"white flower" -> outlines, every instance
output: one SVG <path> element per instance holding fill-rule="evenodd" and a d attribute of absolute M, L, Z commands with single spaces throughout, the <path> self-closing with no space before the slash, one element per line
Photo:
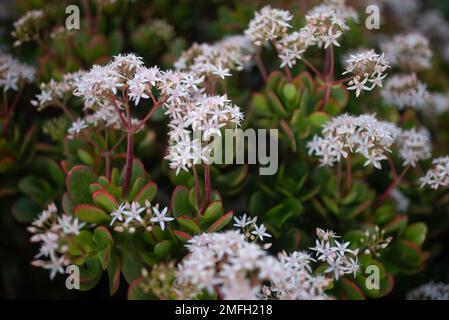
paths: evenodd
<path fill-rule="evenodd" d="M 168 212 L 168 208 L 166 207 L 161 211 L 160 212 L 158 207 L 153 207 L 152 211 L 155 216 L 152 219 L 151 217 L 151 222 L 155 223 L 159 223 L 160 226 L 162 230 L 165 230 L 165 222 L 168 222 L 174 220 L 174 218 L 166 216 Z"/>
<path fill-rule="evenodd" d="M 22 44 L 22 43 L 38 39 L 40 27 L 44 20 L 44 12 L 41 10 L 30 10 L 18 20 L 14 24 L 14 29 L 11 33 L 12 36 L 17 39 L 14 43 L 15 48 L 16 47 Z"/>
<path fill-rule="evenodd" d="M 442 157 L 432 160 L 433 168 L 427 171 L 426 175 L 420 179 L 421 187 L 427 186 L 427 185 L 433 189 L 437 189 L 441 187 L 445 187 L 449 185 L 449 158 L 448 156 Z"/>
<path fill-rule="evenodd" d="M 294 32 L 290 34 L 286 34 L 276 43 L 276 47 L 278 52 L 278 56 L 281 61 L 281 68 L 287 66 L 291 68 L 296 64 L 297 60 L 301 59 L 303 54 L 312 43 L 309 41 L 308 37 L 309 35 L 303 31 L 298 32 Z"/>
<path fill-rule="evenodd" d="M 233 226 L 239 227 L 240 228 L 244 228 L 248 226 L 256 223 L 257 219 L 257 217 L 251 218 L 245 214 L 240 218 L 236 217 L 234 217 L 234 220 L 235 222 Z"/>
<path fill-rule="evenodd" d="M 126 217 L 124 224 L 127 225 L 131 222 L 135 220 L 136 222 L 140 223 L 143 221 L 141 215 L 139 214 L 147 209 L 145 207 L 141 207 L 139 203 L 135 201 L 133 201 L 130 206 L 128 206 L 124 212 L 123 212 Z"/>
<path fill-rule="evenodd" d="M 113 218 L 110 225 L 111 225 L 117 220 L 121 222 L 125 219 L 124 218 L 127 214 L 127 209 L 129 208 L 129 204 L 127 203 L 121 203 L 117 209 L 115 210 L 110 214 Z"/>
<path fill-rule="evenodd" d="M 407 294 L 407 300 L 449 300 L 449 284 L 429 282 L 429 283 L 424 284 L 415 289 L 411 291 Z"/>
<path fill-rule="evenodd" d="M 251 233 L 256 236 L 262 241 L 263 241 L 264 237 L 271 237 L 271 235 L 270 234 L 266 232 L 266 228 L 262 223 L 260 226 L 254 225 L 254 229 Z"/>
<path fill-rule="evenodd" d="M 403 165 L 405 166 L 409 165 L 415 167 L 418 161 L 425 160 L 431 158 L 431 139 L 430 134 L 425 128 L 421 128 L 417 130 L 413 128 L 409 130 L 404 130 L 398 139 L 399 151 L 399 155 L 402 160 L 403 158 Z"/>
<path fill-rule="evenodd" d="M 50 270 L 50 279 L 53 280 L 57 273 L 58 274 L 64 274 L 65 272 L 65 266 L 67 266 L 68 265 L 67 260 L 64 256 L 59 256 L 61 257 L 51 257 L 50 261 L 46 262 L 43 266 L 44 269 L 46 269 Z"/>
<path fill-rule="evenodd" d="M 404 213 L 408 210 L 410 203 L 410 199 L 407 198 L 399 189 L 395 188 L 391 193 L 390 196 L 396 203 L 396 207 L 398 211 Z"/>
<path fill-rule="evenodd" d="M 77 134 L 81 132 L 81 130 L 82 130 L 88 127 L 88 126 L 85 120 L 79 118 L 74 122 L 73 122 L 71 126 L 68 130 L 69 136 L 72 137 Z"/>
<path fill-rule="evenodd" d="M 69 234 L 78 235 L 80 231 L 85 225 L 85 223 L 80 223 L 78 219 L 75 217 L 64 214 L 60 217 L 58 217 L 58 222 L 61 227 L 62 227 L 63 231 L 65 234 Z"/>

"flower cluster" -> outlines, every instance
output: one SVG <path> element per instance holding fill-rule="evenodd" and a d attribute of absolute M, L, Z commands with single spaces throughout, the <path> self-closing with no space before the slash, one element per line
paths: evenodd
<path fill-rule="evenodd" d="M 203 290 L 207 290 L 211 293 L 216 292 L 223 299 L 323 299 L 330 298 L 323 292 L 332 280 L 321 275 L 312 276 L 311 262 L 315 261 L 308 253 L 296 251 L 289 255 L 283 253 L 279 254 L 279 259 L 270 256 L 256 244 L 245 241 L 244 235 L 236 231 L 229 231 L 224 233 L 202 234 L 191 239 L 188 244 L 189 252 L 180 265 L 177 275 L 177 280 L 180 287 L 186 286 L 195 289 L 189 298 L 193 298 Z M 339 243 L 330 232 L 319 233 L 320 238 L 313 250 L 317 251 L 318 259 L 330 265 L 324 273 L 332 273 L 336 279 L 344 274 L 355 273 L 359 270 L 357 259 L 357 253 L 348 248 L 349 243 Z"/>
<path fill-rule="evenodd" d="M 407 300 L 449 300 L 449 284 L 439 283 L 430 282 L 422 285 L 415 289 L 411 291 L 407 294 Z"/>
<path fill-rule="evenodd" d="M 349 85 L 348 90 L 356 90 L 356 96 L 358 97 L 363 90 L 370 91 L 377 86 L 382 87 L 382 81 L 386 76 L 386 71 L 389 67 L 388 62 L 384 59 L 384 54 L 380 55 L 373 50 L 366 50 L 356 54 L 350 55 L 346 62 L 346 66 L 344 74 L 351 74 L 355 77 L 348 83 Z"/>
<path fill-rule="evenodd" d="M 318 237 L 315 246 L 310 249 L 316 252 L 315 253 L 317 260 L 327 263 L 329 267 L 324 270 L 324 273 L 331 273 L 336 280 L 345 275 L 346 274 L 353 274 L 355 277 L 360 268 L 358 261 L 358 249 L 354 250 L 349 248 L 351 242 L 341 242 L 337 241 L 338 236 L 332 231 L 327 231 L 317 228 L 316 232 Z"/>
<path fill-rule="evenodd" d="M 71 97 L 76 85 L 81 79 L 83 75 L 82 71 L 72 73 L 68 73 L 63 76 L 62 80 L 57 81 L 53 79 L 46 83 L 41 83 L 40 87 L 41 91 L 40 93 L 36 95 L 35 100 L 31 100 L 31 104 L 36 107 L 39 112 L 49 106 L 60 106 L 64 105 L 67 100 Z"/>
<path fill-rule="evenodd" d="M 446 157 L 441 157 L 433 160 L 432 162 L 434 167 L 427 171 L 426 175 L 420 179 L 421 187 L 423 187 L 427 185 L 433 189 L 437 189 L 441 187 L 445 187 L 449 185 L 449 156 L 444 156 Z"/>
<path fill-rule="evenodd" d="M 324 11 L 318 10 L 310 11 L 306 16 L 306 26 L 302 29 L 312 43 L 316 44 L 320 48 L 327 48 L 332 45 L 339 46 L 338 40 L 342 35 L 344 31 L 349 30 L 349 28 L 342 18 L 339 18 L 334 10 L 329 9 Z"/>
<path fill-rule="evenodd" d="M 18 91 L 21 83 L 28 82 L 32 82 L 34 79 L 36 70 L 32 67 L 21 63 L 8 54 L 0 53 L 0 87 L 3 87 L 3 91 L 6 92 L 10 90 Z"/>
<path fill-rule="evenodd" d="M 410 34 L 404 34 L 395 36 L 391 41 L 381 44 L 381 46 L 388 60 L 393 65 L 395 65 L 406 71 L 418 71 L 430 68 L 431 64 L 432 52 L 430 48 L 428 39 L 418 33 L 412 33 Z"/>
<path fill-rule="evenodd" d="M 159 204 L 153 206 L 147 201 L 145 202 L 145 206 L 141 206 L 139 203 L 134 201 L 130 205 L 128 202 L 122 203 L 119 206 L 116 210 L 109 214 L 112 218 L 110 226 L 114 226 L 114 230 L 118 232 L 122 232 L 126 230 L 130 233 L 134 233 L 138 227 L 142 227 L 148 231 L 150 231 L 155 223 L 159 223 L 160 229 L 165 231 L 166 223 L 175 219 L 167 216 L 168 210 L 167 206 L 161 210 L 159 208 Z"/>
<path fill-rule="evenodd" d="M 444 113 L 448 111 L 449 109 L 449 93 L 437 93 L 435 92 L 430 94 L 429 101 L 429 105 L 431 109 L 435 114 L 439 115 Z"/>
<path fill-rule="evenodd" d="M 227 36 L 220 41 L 210 44 L 194 44 L 186 51 L 182 53 L 175 65 L 178 70 L 183 70 L 191 72 L 200 77 L 204 76 L 208 77 L 215 76 L 223 79 L 231 75 L 231 71 L 239 71 L 246 67 L 250 62 L 255 52 L 255 48 L 251 41 L 244 35 Z"/>
<path fill-rule="evenodd" d="M 269 6 L 265 6 L 259 11 L 255 13 L 255 17 L 251 20 L 248 27 L 245 31 L 245 35 L 257 46 L 262 46 L 267 42 L 275 40 L 286 33 L 291 26 L 289 23 L 293 16 L 286 10 L 274 9 Z"/>
<path fill-rule="evenodd" d="M 377 257 L 380 257 L 380 251 L 385 250 L 393 239 L 392 237 L 385 238 L 385 230 L 381 230 L 376 224 L 373 229 L 366 230 L 364 233 L 364 237 L 360 240 L 362 245 L 365 246 L 364 254 L 368 255 L 371 254 Z"/>
<path fill-rule="evenodd" d="M 333 166 L 334 163 L 340 162 L 342 158 L 347 158 L 350 153 L 357 153 L 363 155 L 366 159 L 365 166 L 371 164 L 377 169 L 381 168 L 380 160 L 387 159 L 386 153 L 391 152 L 390 148 L 394 142 L 394 135 L 389 126 L 384 123 L 377 120 L 374 116 L 370 115 L 353 116 L 345 114 L 334 118 L 331 121 L 325 124 L 322 129 L 323 137 L 315 136 L 307 145 L 310 155 L 314 154 L 319 157 L 322 165 Z"/>
<path fill-rule="evenodd" d="M 14 43 L 14 46 L 19 46 L 23 43 L 36 40 L 39 40 L 39 36 L 40 30 L 44 21 L 45 16 L 43 10 L 31 10 L 14 23 L 14 29 L 11 33 L 12 36 L 17 39 Z"/>
<path fill-rule="evenodd" d="M 181 103 L 171 103 L 167 104 L 167 112 L 170 116 L 169 146 L 168 153 L 166 157 L 170 162 L 170 167 L 178 173 L 181 169 L 187 171 L 195 164 L 202 162 L 209 163 L 213 146 L 209 143 L 212 138 L 221 135 L 220 129 L 227 127 L 234 128 L 239 125 L 243 117 L 240 109 L 229 100 L 226 95 L 220 96 L 208 96 L 201 93 L 192 96 L 183 98 Z"/>
<path fill-rule="evenodd" d="M 310 12 L 313 13 L 317 13 L 328 12 L 333 11 L 337 17 L 341 20 L 345 21 L 352 20 L 357 22 L 359 19 L 358 14 L 355 9 L 346 5 L 346 0 L 324 0 L 323 3 L 313 8 Z"/>
<path fill-rule="evenodd" d="M 402 160 L 403 158 L 403 166 L 409 166 L 415 167 L 418 161 L 425 160 L 431 158 L 431 139 L 430 134 L 427 129 L 421 128 L 417 130 L 413 128 L 409 130 L 403 130 L 397 141 L 399 148 L 399 155 Z"/>
<path fill-rule="evenodd" d="M 415 74 L 410 74 L 408 75 L 395 75 L 388 79 L 381 93 L 385 103 L 389 106 L 394 106 L 401 110 L 407 107 L 410 107 L 419 110 L 423 108 L 427 103 L 429 99 L 429 94 L 427 90 L 427 86 L 418 80 Z"/>
<path fill-rule="evenodd" d="M 312 43 L 309 36 L 304 30 L 296 31 L 289 34 L 285 34 L 276 44 L 276 48 L 278 52 L 278 56 L 281 61 L 281 68 L 287 66 L 291 68 L 295 65 L 297 60 L 301 59 L 303 54 Z"/>
<path fill-rule="evenodd" d="M 57 208 L 53 202 L 33 221 L 31 226 L 27 230 L 33 234 L 31 238 L 31 242 L 41 242 L 39 252 L 32 263 L 35 266 L 50 270 L 50 279 L 53 279 L 57 273 L 65 273 L 64 267 L 68 265 L 69 261 L 66 255 L 68 248 L 68 244 L 71 238 L 79 234 L 85 223 L 79 223 L 78 218 L 65 214 L 57 216 Z"/>

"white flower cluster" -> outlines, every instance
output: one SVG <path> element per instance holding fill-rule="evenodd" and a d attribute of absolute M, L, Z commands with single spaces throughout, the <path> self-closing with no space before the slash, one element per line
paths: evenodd
<path fill-rule="evenodd" d="M 338 39 L 342 36 L 343 32 L 349 30 L 349 28 L 343 19 L 337 16 L 335 10 L 330 9 L 328 10 L 313 10 L 306 14 L 306 26 L 301 29 L 305 34 L 310 42 L 317 45 L 320 48 L 327 48 L 332 45 L 339 46 Z"/>
<path fill-rule="evenodd" d="M 394 106 L 401 110 L 407 107 L 410 107 L 420 111 L 429 101 L 429 93 L 427 90 L 427 86 L 418 80 L 415 74 L 410 74 L 408 75 L 395 75 L 388 79 L 381 93 L 385 103 L 390 106 Z"/>
<path fill-rule="evenodd" d="M 338 18 L 344 21 L 352 20 L 358 22 L 359 19 L 358 14 L 355 9 L 346 5 L 346 0 L 324 0 L 323 3 L 313 8 L 310 12 L 313 13 L 320 13 L 333 11 Z"/>
<path fill-rule="evenodd" d="M 32 67 L 21 63 L 8 54 L 2 53 L 0 51 L 0 87 L 3 87 L 3 91 L 6 92 L 10 90 L 18 91 L 21 82 L 30 82 L 34 81 L 36 70 Z"/>
<path fill-rule="evenodd" d="M 190 298 L 193 298 L 203 290 L 207 290 L 211 293 L 215 291 L 224 299 L 242 299 L 246 300 L 259 299 L 323 299 L 330 298 L 323 292 L 332 280 L 321 275 L 313 276 L 310 263 L 315 261 L 308 253 L 296 251 L 289 255 L 283 253 L 279 254 L 279 259 L 270 256 L 256 244 L 246 241 L 244 235 L 237 231 L 229 231 L 222 233 L 203 234 L 194 237 L 188 242 L 189 253 L 178 267 L 177 282 L 180 287 L 186 286 L 194 289 Z M 324 273 L 332 273 L 336 279 L 344 274 L 355 273 L 359 270 L 357 259 L 357 253 L 348 248 L 349 243 L 340 243 L 334 239 L 330 232 L 324 232 L 313 249 L 317 251 L 318 259 L 329 264 L 329 268 Z"/>
<path fill-rule="evenodd" d="M 403 161 L 403 166 L 409 166 L 415 167 L 418 161 L 430 159 L 431 157 L 431 151 L 432 147 L 430 134 L 427 129 L 421 128 L 417 130 L 413 128 L 409 130 L 403 130 L 398 138 L 397 142 L 399 149 L 399 156 Z"/>
<path fill-rule="evenodd" d="M 449 184 L 449 156 L 444 156 L 446 157 L 441 157 L 433 160 L 432 163 L 434 167 L 427 171 L 426 175 L 420 179 L 421 187 L 428 186 L 434 189 L 437 189 L 441 187 L 447 187 Z"/>
<path fill-rule="evenodd" d="M 326 262 L 328 264 L 328 268 L 324 270 L 324 273 L 331 273 L 336 280 L 347 274 L 351 274 L 355 277 L 360 270 L 360 266 L 358 262 L 358 249 L 354 250 L 349 248 L 351 242 L 340 242 L 335 239 L 340 237 L 336 235 L 331 231 L 327 231 L 317 228 L 316 232 L 318 237 L 315 246 L 310 249 L 316 252 L 315 254 L 318 261 Z"/>
<path fill-rule="evenodd" d="M 376 257 L 380 257 L 380 251 L 386 249 L 393 239 L 392 237 L 385 237 L 385 229 L 380 229 L 377 225 L 372 229 L 364 231 L 364 237 L 359 241 L 366 247 L 363 252 L 367 255 L 371 254 Z"/>
<path fill-rule="evenodd" d="M 380 55 L 373 50 L 365 50 L 359 53 L 350 55 L 350 56 L 346 61 L 346 71 L 342 74 L 347 74 L 351 73 L 354 77 L 348 84 L 349 84 L 348 90 L 356 90 L 356 96 L 358 97 L 363 90 L 370 91 L 377 86 L 382 87 L 382 81 L 386 76 L 386 71 L 389 67 L 389 63 L 384 59 L 384 54 Z"/>
<path fill-rule="evenodd" d="M 365 166 L 372 164 L 375 168 L 380 169 L 381 167 L 380 161 L 386 159 L 386 154 L 392 151 L 390 149 L 394 141 L 395 137 L 389 125 L 377 120 L 374 115 L 367 115 L 353 116 L 346 114 L 334 118 L 329 122 L 324 125 L 322 130 L 323 138 L 315 135 L 312 141 L 308 142 L 309 155 L 315 155 L 319 157 L 322 165 L 331 166 L 336 162 L 340 162 L 342 158 L 346 158 L 352 153 L 357 153 L 363 155 L 366 159 Z"/>
<path fill-rule="evenodd" d="M 14 29 L 11 33 L 12 36 L 17 39 L 14 43 L 14 46 L 19 46 L 23 43 L 38 39 L 39 35 L 39 31 L 42 24 L 45 18 L 43 10 L 31 10 L 27 12 L 27 13 L 14 23 Z"/>
<path fill-rule="evenodd" d="M 381 48 L 385 53 L 386 57 L 391 64 L 397 66 L 406 71 L 418 71 L 428 69 L 431 67 L 432 52 L 430 48 L 428 39 L 418 33 L 413 33 L 409 34 L 403 34 L 395 36 L 392 40 L 381 44 Z"/>
<path fill-rule="evenodd" d="M 71 97 L 76 84 L 79 82 L 84 73 L 83 71 L 79 71 L 72 73 L 68 73 L 63 76 L 62 80 L 58 81 L 52 79 L 47 83 L 41 83 L 40 87 L 41 91 L 40 93 L 36 95 L 35 100 L 31 100 L 31 104 L 36 107 L 39 112 L 49 106 L 61 106 Z"/>
<path fill-rule="evenodd" d="M 215 76 L 223 79 L 231 75 L 230 71 L 242 71 L 250 62 L 255 52 L 255 48 L 249 38 L 243 35 L 227 36 L 220 41 L 210 44 L 194 44 L 186 51 L 182 53 L 175 65 L 177 69 L 191 72 L 200 77 L 204 76 L 208 77 Z"/>
<path fill-rule="evenodd" d="M 239 218 L 234 216 L 234 226 L 240 229 L 245 238 L 249 240 L 258 240 L 263 241 L 265 237 L 271 237 L 271 235 L 266 232 L 266 228 L 262 223 L 259 227 L 256 223 L 257 221 L 257 217 L 251 218 L 245 214 Z"/>
<path fill-rule="evenodd" d="M 291 68 L 296 64 L 297 60 L 301 60 L 302 56 L 309 46 L 313 44 L 309 35 L 303 30 L 297 31 L 285 35 L 276 43 L 276 47 L 278 52 L 278 56 L 281 61 L 281 68 L 287 66 Z"/>
<path fill-rule="evenodd" d="M 220 96 L 208 96 L 198 91 L 197 94 L 189 96 L 183 97 L 180 102 L 172 102 L 166 104 L 167 112 L 170 116 L 169 149 L 166 157 L 170 162 L 170 167 L 178 173 L 181 170 L 188 171 L 193 165 L 202 162 L 209 163 L 212 149 L 212 145 L 208 143 L 212 137 L 221 136 L 221 129 L 225 127 L 230 127 L 234 128 L 240 125 L 243 116 L 239 108 L 230 101 L 226 95 Z"/>
<path fill-rule="evenodd" d="M 245 35 L 257 46 L 261 46 L 284 35 L 291 26 L 289 22 L 293 17 L 289 11 L 285 10 L 271 8 L 270 6 L 264 6 L 261 10 L 256 12 L 254 18 L 250 22 L 248 27 L 245 31 Z"/>
<path fill-rule="evenodd" d="M 166 223 L 174 220 L 174 218 L 167 216 L 168 210 L 167 206 L 160 211 L 158 203 L 153 207 L 149 201 L 145 201 L 145 206 L 141 206 L 138 202 L 133 201 L 130 205 L 128 202 L 121 203 L 117 209 L 110 213 L 112 220 L 110 226 L 115 225 L 114 230 L 118 232 L 122 232 L 126 230 L 130 233 L 134 233 L 138 227 L 142 227 L 148 231 L 151 231 L 154 224 L 158 223 L 161 229 L 165 231 Z"/>
<path fill-rule="evenodd" d="M 407 294 L 407 300 L 449 300 L 449 284 L 431 282 L 422 285 L 415 289 L 411 291 Z"/>
<path fill-rule="evenodd" d="M 449 109 L 449 93 L 444 93 L 432 92 L 434 93 L 430 93 L 429 102 L 430 109 L 431 109 L 435 114 L 440 115 L 448 111 Z"/>
<path fill-rule="evenodd" d="M 41 242 L 39 252 L 32 263 L 35 266 L 50 270 L 50 279 L 53 279 L 57 273 L 65 274 L 65 267 L 70 263 L 65 254 L 68 249 L 67 243 L 70 238 L 78 235 L 85 224 L 79 222 L 77 218 L 66 214 L 57 215 L 57 208 L 53 202 L 32 222 L 31 227 L 28 227 L 28 231 L 33 234 L 31 238 L 31 242 Z"/>

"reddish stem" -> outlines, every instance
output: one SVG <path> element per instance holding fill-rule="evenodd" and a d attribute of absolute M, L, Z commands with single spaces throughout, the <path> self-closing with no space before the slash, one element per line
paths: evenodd
<path fill-rule="evenodd" d="M 125 166 L 124 185 L 123 184 L 125 194 L 128 192 L 132 173 L 133 161 L 134 156 L 133 152 L 134 142 L 134 132 L 128 130 L 127 135 L 127 149 Z"/>
<path fill-rule="evenodd" d="M 400 175 L 396 177 L 388 187 L 384 193 L 380 196 L 378 200 L 378 204 L 382 203 L 384 201 L 389 197 L 391 193 L 401 182 L 403 178 L 409 169 L 410 167 L 408 166 L 404 168 Z"/>
<path fill-rule="evenodd" d="M 268 75 L 265 67 L 261 59 L 260 50 L 258 50 L 255 55 L 255 61 L 258 68 L 260 74 L 265 83 L 267 83 L 268 77 Z"/>
<path fill-rule="evenodd" d="M 198 173 L 195 165 L 193 165 L 193 170 L 195 187 L 197 200 L 198 209 L 201 211 L 202 211 L 202 200 L 201 187 L 199 181 Z"/>
<path fill-rule="evenodd" d="M 209 205 L 211 197 L 211 185 L 210 172 L 210 168 L 208 164 L 204 164 L 204 171 L 205 189 L 205 209 Z"/>
<path fill-rule="evenodd" d="M 352 182 L 352 178 L 351 165 L 350 157 L 348 156 L 346 159 L 346 193 L 349 193 L 351 186 Z"/>

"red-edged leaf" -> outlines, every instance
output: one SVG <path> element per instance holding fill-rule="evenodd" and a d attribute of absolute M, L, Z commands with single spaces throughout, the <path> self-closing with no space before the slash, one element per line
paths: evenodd
<path fill-rule="evenodd" d="M 217 220 L 213 225 L 209 227 L 208 232 L 214 232 L 218 231 L 226 226 L 231 220 L 233 216 L 233 211 L 230 211 Z"/>

